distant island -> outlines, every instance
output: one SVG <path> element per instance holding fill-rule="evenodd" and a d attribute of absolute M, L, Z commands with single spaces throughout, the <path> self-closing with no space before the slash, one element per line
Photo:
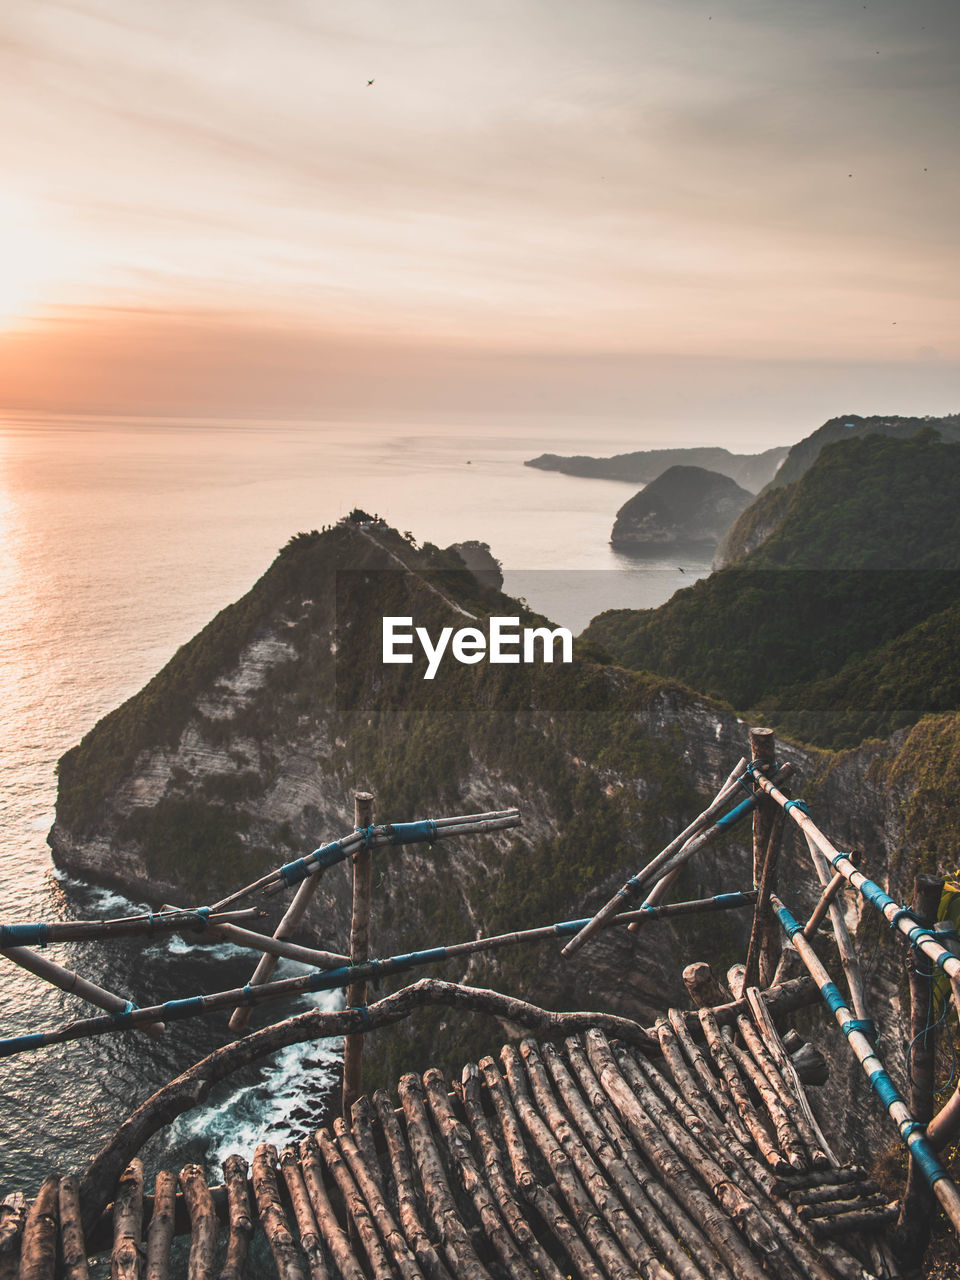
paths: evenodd
<path fill-rule="evenodd" d="M 706 447 L 645 450 L 602 458 L 580 455 L 567 457 L 549 453 L 525 461 L 524 466 L 587 478 L 609 479 L 639 484 L 648 484 L 670 468 L 676 466 L 695 466 L 728 477 L 754 495 L 771 481 L 790 450 L 787 446 L 770 449 L 759 454 L 735 454 L 722 447 Z"/>
<path fill-rule="evenodd" d="M 624 504 L 618 511 L 611 535 L 611 544 L 621 550 L 651 552 L 697 548 L 712 551 L 732 524 L 753 501 L 753 494 L 727 476 L 696 466 L 671 466 Z"/>

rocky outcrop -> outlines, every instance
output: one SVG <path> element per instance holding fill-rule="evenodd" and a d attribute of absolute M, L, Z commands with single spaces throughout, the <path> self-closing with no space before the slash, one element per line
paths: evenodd
<path fill-rule="evenodd" d="M 524 462 L 525 466 L 588 478 L 611 479 L 647 485 L 672 466 L 696 466 L 727 476 L 752 493 L 756 493 L 770 481 L 788 452 L 787 447 L 777 447 L 758 454 L 734 454 L 720 446 L 646 450 L 600 458 L 584 455 L 566 456 L 546 453 Z"/>
<path fill-rule="evenodd" d="M 726 476 L 695 466 L 672 466 L 618 510 L 611 534 L 611 544 L 618 549 L 651 553 L 698 548 L 713 548 L 731 525 L 752 501 L 753 495 Z"/>

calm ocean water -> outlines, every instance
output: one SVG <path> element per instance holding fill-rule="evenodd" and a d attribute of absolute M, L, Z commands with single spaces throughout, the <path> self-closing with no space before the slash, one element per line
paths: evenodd
<path fill-rule="evenodd" d="M 607 541 L 615 512 L 634 490 L 628 485 L 560 476 L 522 467 L 523 459 L 544 451 L 610 453 L 645 447 L 635 434 L 532 432 L 512 435 L 365 425 L 74 419 L 0 416 L 0 754 L 0 920 L 50 920 L 126 913 L 131 904 L 94 887 L 56 879 L 45 840 L 53 818 L 56 760 L 104 714 L 133 693 L 221 608 L 248 589 L 292 534 L 334 522 L 357 505 L 438 546 L 472 538 L 487 541 L 505 568 L 505 589 L 576 631 L 604 607 L 653 607 L 708 570 L 706 564 L 639 563 L 613 553 Z M 126 1033 L 0 1060 L 4 1113 L 0 1128 L 0 1193 L 16 1187 L 31 1191 L 53 1163 L 80 1169 L 137 1101 L 222 1042 L 222 1027 L 197 1020 L 159 1043 Z M 200 1159 L 213 1170 L 226 1150 L 250 1151 L 263 1134 L 277 1142 L 320 1122 L 337 1077 L 337 1045 L 292 1049 L 218 1093 L 198 1117 L 181 1120 L 154 1150 L 155 1160 Z M 243 983 L 250 974 L 250 955 L 228 946 L 198 947 L 176 940 L 151 947 L 146 965 L 132 942 L 98 948 L 50 947 L 50 957 L 142 1003 Z M 89 1008 L 3 961 L 0 965 L 0 1035 L 50 1028 Z M 317 832 L 317 844 L 339 833 Z M 335 1008 L 333 996 L 314 999 Z"/>

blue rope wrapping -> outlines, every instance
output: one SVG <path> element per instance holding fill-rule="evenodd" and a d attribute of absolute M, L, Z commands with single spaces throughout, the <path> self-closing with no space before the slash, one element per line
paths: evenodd
<path fill-rule="evenodd" d="M 198 919 L 202 922 L 202 927 L 204 928 L 208 927 L 211 913 L 211 908 L 208 906 L 204 906 L 196 909 L 194 913 Z"/>
<path fill-rule="evenodd" d="M 880 1100 L 888 1110 L 894 1104 L 899 1102 L 905 1105 L 904 1100 L 885 1069 L 879 1068 L 869 1076 L 870 1089 L 875 1092 Z"/>
<path fill-rule="evenodd" d="M 281 866 L 279 873 L 281 880 L 289 886 L 299 883 L 309 875 L 311 865 L 305 857 Z"/>
<path fill-rule="evenodd" d="M 364 849 L 369 849 L 371 846 L 371 839 L 376 830 L 375 825 L 372 824 L 365 828 L 356 826 L 354 830 L 364 836 Z"/>
<path fill-rule="evenodd" d="M 847 1008 L 846 1002 L 840 991 L 833 982 L 826 982 L 821 988 L 821 994 L 825 1002 L 834 1014 L 843 1009 Z"/>
<path fill-rule="evenodd" d="M 925 1135 L 917 1132 L 907 1144 L 909 1153 L 932 1188 L 937 1181 L 948 1176 L 937 1155 Z"/>
<path fill-rule="evenodd" d="M 341 842 L 337 840 L 318 848 L 305 858 L 298 859 L 281 867 L 279 871 L 280 878 L 290 887 L 308 877 L 314 870 L 325 869 L 343 860 L 346 856 Z"/>
<path fill-rule="evenodd" d="M 832 858 L 830 860 L 835 869 L 839 870 L 839 863 L 841 859 L 850 859 L 850 853 L 848 852 L 840 851 Z"/>
<path fill-rule="evenodd" d="M 113 1012 L 112 1017 L 114 1021 L 119 1022 L 125 1018 L 138 1007 L 133 1001 L 128 999 L 123 1009 Z"/>
<path fill-rule="evenodd" d="M 747 793 L 751 798 L 756 794 L 747 783 L 742 775 L 736 780 L 739 784 Z"/>
<path fill-rule="evenodd" d="M 892 917 L 887 917 L 891 929 L 897 930 L 899 919 L 908 919 L 913 920 L 915 924 L 919 923 L 912 910 L 903 903 L 895 912 Z"/>
<path fill-rule="evenodd" d="M 44 923 L 29 923 L 0 926 L 0 949 L 15 946 L 38 945 L 42 948 L 48 945 L 48 926 Z"/>
<path fill-rule="evenodd" d="M 437 826 L 435 821 L 428 819 L 414 822 L 390 824 L 386 829 L 391 844 L 399 845 L 426 841 L 432 843 L 437 833 Z"/>
<path fill-rule="evenodd" d="M 799 923 L 785 906 L 776 909 L 776 913 L 780 921 L 788 938 L 791 939 L 796 935 L 803 932 L 804 926 Z"/>
<path fill-rule="evenodd" d="M 181 1012 L 185 1013 L 188 1011 L 202 1011 L 203 1007 L 203 996 L 194 996 L 185 998 L 171 1000 L 163 1003 L 162 1008 L 172 1016 L 176 1016 Z"/>
<path fill-rule="evenodd" d="M 372 1024 L 368 1005 L 352 1005 L 345 1008 L 349 1011 L 361 1013 L 361 1030 L 366 1031 L 371 1029 Z"/>
<path fill-rule="evenodd" d="M 253 1003 L 253 990 L 251 985 L 248 981 L 242 989 L 243 998 L 248 1003 Z"/>
<path fill-rule="evenodd" d="M 907 1143 L 911 1135 L 916 1132 L 926 1133 L 926 1126 L 924 1123 L 915 1120 L 907 1123 L 901 1128 L 901 1138 Z"/>
<path fill-rule="evenodd" d="M 787 801 L 783 807 L 786 814 L 793 808 L 797 808 L 806 815 L 809 816 L 809 809 L 806 802 L 801 799 L 792 799 Z"/>
<path fill-rule="evenodd" d="M 725 830 L 741 820 L 745 815 L 756 807 L 757 801 L 756 796 L 751 796 L 715 822 L 715 827 L 719 830 Z"/>
<path fill-rule="evenodd" d="M 46 1042 L 46 1033 L 30 1033 L 0 1040 L 0 1057 L 6 1057 L 44 1046 Z"/>
<path fill-rule="evenodd" d="M 853 1031 L 863 1033 L 875 1048 L 879 1039 L 879 1030 L 874 1020 L 870 1019 L 852 1019 L 843 1023 L 841 1028 L 845 1035 L 849 1035 Z"/>

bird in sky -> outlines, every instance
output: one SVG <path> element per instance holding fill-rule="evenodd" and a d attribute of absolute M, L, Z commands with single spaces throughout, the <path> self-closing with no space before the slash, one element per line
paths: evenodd
<path fill-rule="evenodd" d="M 371 87 L 374 83 L 374 79 L 370 78 L 372 79 L 368 79 L 367 83 L 367 87 Z"/>

